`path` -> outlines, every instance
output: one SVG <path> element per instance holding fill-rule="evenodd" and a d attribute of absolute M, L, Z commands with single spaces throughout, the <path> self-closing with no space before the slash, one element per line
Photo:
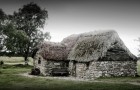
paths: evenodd
<path fill-rule="evenodd" d="M 21 73 L 23 74 L 19 74 L 19 75 L 31 78 L 39 78 L 52 79 L 57 79 L 66 80 L 79 81 L 93 82 L 99 82 L 112 83 L 127 83 L 135 85 L 139 85 L 140 87 L 140 83 L 138 82 L 114 82 L 104 81 L 92 80 L 93 81 L 86 79 L 81 79 L 73 77 L 63 77 L 65 76 L 61 77 L 63 76 L 58 77 L 54 77 L 48 76 L 47 77 L 43 76 L 39 76 L 31 75 L 27 73 Z"/>

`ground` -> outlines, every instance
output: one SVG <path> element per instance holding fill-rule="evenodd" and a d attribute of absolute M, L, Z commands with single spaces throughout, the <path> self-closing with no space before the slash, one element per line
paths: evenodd
<path fill-rule="evenodd" d="M 122 77 L 104 78 L 100 78 L 93 81 L 87 81 L 70 79 L 65 77 L 64 78 L 60 77 L 51 77 L 33 76 L 27 74 L 31 71 L 32 65 L 32 60 L 30 57 L 30 66 L 26 66 L 22 64 L 24 64 L 24 59 L 20 57 L 10 57 L 12 58 L 6 57 L 0 57 L 0 61 L 3 60 L 5 64 L 1 66 L 0 67 L 0 90 L 57 90 L 55 89 L 60 90 L 140 90 L 140 77 Z M 138 63 L 138 72 L 140 75 L 140 60 Z"/>

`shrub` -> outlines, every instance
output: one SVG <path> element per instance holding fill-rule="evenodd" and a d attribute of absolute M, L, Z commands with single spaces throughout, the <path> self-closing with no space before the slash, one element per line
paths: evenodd
<path fill-rule="evenodd" d="M 31 69 L 31 75 L 39 75 L 40 74 L 40 70 L 37 68 L 33 68 L 35 69 Z"/>
<path fill-rule="evenodd" d="M 2 61 L 0 61 L 0 65 L 3 65 L 5 63 Z"/>

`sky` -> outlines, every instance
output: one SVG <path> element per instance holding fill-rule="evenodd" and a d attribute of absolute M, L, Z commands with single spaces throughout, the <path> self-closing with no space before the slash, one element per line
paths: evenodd
<path fill-rule="evenodd" d="M 44 32 L 50 32 L 51 38 L 52 36 L 51 41 L 58 42 L 59 42 L 64 38 L 72 34 L 77 34 L 91 31 L 104 30 L 116 30 L 118 33 L 120 37 L 128 48 L 134 55 L 138 55 L 138 46 L 139 42 L 136 41 L 140 35 L 140 0 L 0 0 L 0 8 L 2 8 L 7 14 L 11 14 L 15 11 L 16 11 L 25 4 L 32 2 L 34 2 L 38 4 L 41 8 L 45 8 L 48 12 L 48 16 L 49 15 L 44 28 Z"/>

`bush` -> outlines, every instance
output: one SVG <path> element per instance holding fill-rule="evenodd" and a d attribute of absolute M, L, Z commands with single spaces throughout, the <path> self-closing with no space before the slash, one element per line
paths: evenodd
<path fill-rule="evenodd" d="M 5 63 L 2 61 L 0 61 L 0 65 L 3 65 Z"/>
<path fill-rule="evenodd" d="M 31 75 L 39 75 L 40 74 L 40 70 L 37 68 L 33 69 L 31 69 Z"/>

